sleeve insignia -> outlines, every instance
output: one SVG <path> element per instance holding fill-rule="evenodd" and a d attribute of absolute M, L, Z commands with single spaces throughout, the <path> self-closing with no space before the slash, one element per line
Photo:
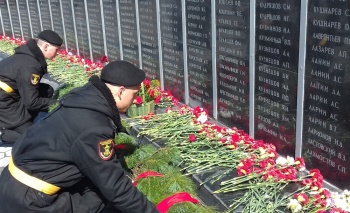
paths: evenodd
<path fill-rule="evenodd" d="M 113 139 L 107 139 L 109 140 L 101 141 L 98 144 L 98 151 L 99 155 L 102 160 L 110 160 L 114 153 L 114 143 Z"/>
<path fill-rule="evenodd" d="M 31 77 L 31 84 L 33 85 L 37 85 L 39 83 L 40 79 L 40 75 L 36 74 L 32 74 Z"/>

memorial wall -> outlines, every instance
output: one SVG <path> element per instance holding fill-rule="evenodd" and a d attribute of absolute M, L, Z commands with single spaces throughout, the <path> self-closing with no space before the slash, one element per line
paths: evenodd
<path fill-rule="evenodd" d="M 27 40 L 31 38 L 32 38 L 32 33 L 31 22 L 29 18 L 29 14 L 28 10 L 27 3 L 26 1 L 17 1 L 19 14 L 19 19 L 21 23 L 22 30 L 23 36 L 24 39 Z"/>
<path fill-rule="evenodd" d="M 347 52 L 350 46 L 350 3 L 346 0 L 253 0 L 247 1 L 237 0 L 79 0 L 0 0 L 0 33 L 5 36 L 10 36 L 27 40 L 35 36 L 43 29 L 53 29 L 64 38 L 64 50 L 99 63 L 106 55 L 109 60 L 121 59 L 129 61 L 146 71 L 147 78 L 160 80 L 163 89 L 168 90 L 181 102 L 193 107 L 198 106 L 204 107 L 217 122 L 230 127 L 234 126 L 245 131 L 255 138 L 274 144 L 281 155 L 301 156 L 306 160 L 308 168 L 320 168 L 327 182 L 341 189 L 350 188 L 350 165 L 349 161 L 350 145 L 350 61 Z"/>
<path fill-rule="evenodd" d="M 332 180 L 337 186 L 345 188 L 349 188 L 350 166 L 349 156 L 350 150 L 350 113 L 349 109 L 350 103 L 350 80 L 349 76 L 350 72 L 350 62 L 347 53 L 350 43 L 350 2 L 346 1 L 312 1 L 309 3 L 308 14 L 307 42 L 306 46 L 304 103 L 303 132 L 303 141 L 302 154 L 308 161 L 306 162 L 314 167 L 322 168 L 322 173 L 327 174 L 326 179 Z"/>
<path fill-rule="evenodd" d="M 185 87 L 184 74 L 185 76 L 184 67 L 183 34 L 182 17 L 182 13 L 183 9 L 180 1 L 177 0 L 161 1 L 160 4 L 160 18 L 161 44 L 163 76 L 163 81 L 164 89 L 172 91 L 172 93 L 180 102 L 185 103 Z"/>
<path fill-rule="evenodd" d="M 19 13 L 18 13 L 16 1 L 8 1 L 8 5 L 9 13 L 11 17 L 11 20 L 13 32 L 14 37 L 18 37 L 20 38 L 22 37 L 22 33 L 21 28 L 22 27 L 20 22 Z"/>
<path fill-rule="evenodd" d="M 32 33 L 32 37 L 35 37 L 42 29 L 42 22 L 40 16 L 40 10 L 39 5 L 37 2 L 37 0 L 28 0 L 27 2 L 27 6 L 30 23 L 30 25 Z M 22 12 L 21 15 L 22 17 Z"/>
<path fill-rule="evenodd" d="M 293 156 L 295 152 L 296 111 L 297 103 L 298 56 L 299 52 L 299 34 L 300 0 L 293 1 L 285 0 L 276 1 L 274 0 L 256 0 L 256 20 L 255 79 L 255 134 L 257 138 L 261 138 L 274 144 L 281 154 Z"/>
<path fill-rule="evenodd" d="M 249 1 L 216 1 L 216 57 L 217 89 L 218 121 L 229 126 L 233 124 L 238 128 L 244 130 L 245 132 L 249 132 L 249 34 L 250 30 L 249 9 Z"/>
<path fill-rule="evenodd" d="M 120 39 L 118 27 L 119 19 L 119 17 L 117 9 L 117 2 L 114 0 L 103 0 L 101 4 L 102 4 L 102 10 L 101 10 L 104 27 L 101 27 L 104 29 L 104 33 L 105 49 L 106 55 L 108 55 L 108 59 L 111 60 L 116 60 L 121 58 L 120 47 L 120 43 L 122 43 L 118 40 Z"/>
<path fill-rule="evenodd" d="M 64 35 L 65 33 L 63 23 L 62 12 L 61 3 L 60 5 L 60 0 L 50 0 L 49 3 L 50 3 L 51 11 L 52 27 L 53 27 L 52 29 L 60 35 Z M 63 45 L 62 48 L 65 48 L 65 45 Z"/>
<path fill-rule="evenodd" d="M 77 37 L 75 25 L 75 18 L 73 5 L 72 0 L 62 0 L 61 3 L 63 23 L 65 33 L 64 36 L 64 44 L 66 48 L 67 52 L 70 52 L 74 54 L 77 54 Z M 38 34 L 33 34 L 36 35 Z"/>
<path fill-rule="evenodd" d="M 123 57 L 120 59 L 126 60 L 140 67 L 140 45 L 141 47 L 140 40 L 139 27 L 138 18 L 140 14 L 136 13 L 137 5 L 135 0 L 119 0 L 119 7 L 117 10 L 119 9 L 120 21 L 121 41 L 122 50 L 121 51 Z"/>

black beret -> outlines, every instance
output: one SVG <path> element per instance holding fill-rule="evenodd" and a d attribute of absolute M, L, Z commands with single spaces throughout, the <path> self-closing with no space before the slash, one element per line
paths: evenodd
<path fill-rule="evenodd" d="M 113 84 L 123 86 L 135 86 L 141 84 L 145 78 L 145 72 L 136 66 L 129 62 L 125 61 L 121 61 L 117 60 L 118 61 L 113 61 L 108 63 L 101 71 L 101 75 L 100 77 L 102 81 Z"/>
<path fill-rule="evenodd" d="M 61 37 L 55 32 L 51 30 L 45 30 L 43 31 L 38 34 L 38 38 L 47 42 L 53 45 L 60 46 L 62 45 L 63 41 Z"/>

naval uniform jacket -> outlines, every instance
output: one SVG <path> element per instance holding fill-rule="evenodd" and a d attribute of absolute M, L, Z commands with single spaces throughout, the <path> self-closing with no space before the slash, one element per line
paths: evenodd
<path fill-rule="evenodd" d="M 57 102 L 56 100 L 48 98 L 39 97 L 39 83 L 41 78 L 47 71 L 47 65 L 44 56 L 34 40 L 32 39 L 25 44 L 15 49 L 15 54 L 4 59 L 0 63 L 0 81 L 4 82 L 15 91 L 12 93 L 8 93 L 0 88 L 0 128 L 5 128 L 12 129 L 21 125 L 31 120 L 33 115 L 35 115 L 40 111 L 47 110 L 50 105 Z"/>
<path fill-rule="evenodd" d="M 116 128 L 110 103 L 115 103 L 112 94 L 108 100 L 90 81 L 84 87 L 75 89 L 61 100 L 58 107 L 37 123 L 29 128 L 22 138 L 17 141 L 12 150 L 12 157 L 15 165 L 24 172 L 61 188 L 57 194 L 51 196 L 41 193 L 18 182 L 9 173 L 8 169 L 4 169 L 3 173 L 0 178 L 0 212 L 45 212 L 93 212 L 88 209 L 80 211 L 76 210 L 76 202 L 71 190 L 82 181 L 90 180 L 103 199 L 113 206 L 117 210 L 127 213 L 147 213 L 158 212 L 153 204 L 133 185 L 131 180 L 125 174 L 123 169 L 114 154 L 110 155 L 107 151 L 114 151 L 103 145 L 110 142 L 116 134 Z M 91 197 L 83 203 L 77 204 L 81 207 L 85 205 L 94 205 L 94 202 L 98 203 L 98 198 Z M 107 87 L 103 84 L 106 90 L 110 93 Z"/>

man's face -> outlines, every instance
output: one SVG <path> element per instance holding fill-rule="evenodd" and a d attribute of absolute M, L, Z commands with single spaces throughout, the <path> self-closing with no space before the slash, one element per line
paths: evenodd
<path fill-rule="evenodd" d="M 45 43 L 44 53 L 43 53 L 45 58 L 48 59 L 52 60 L 57 54 L 58 51 L 60 47 L 47 43 L 46 45 Z"/>
<path fill-rule="evenodd" d="M 119 88 L 120 90 L 118 94 L 119 94 L 116 101 L 119 112 L 126 112 L 133 102 L 140 88 L 140 85 L 136 86 L 130 87 L 121 87 Z"/>

